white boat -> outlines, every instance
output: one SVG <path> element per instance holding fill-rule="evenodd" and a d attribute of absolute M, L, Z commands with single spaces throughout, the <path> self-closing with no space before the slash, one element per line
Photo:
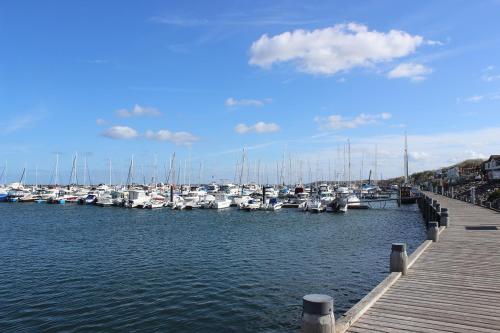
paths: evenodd
<path fill-rule="evenodd" d="M 109 193 L 101 196 L 97 199 L 96 205 L 103 207 L 106 207 L 111 206 L 114 204 L 114 200 L 113 196 Z"/>
<path fill-rule="evenodd" d="M 247 211 L 257 210 L 260 209 L 261 205 L 261 202 L 253 199 L 252 199 L 245 203 L 240 204 L 239 209 Z"/>
<path fill-rule="evenodd" d="M 147 194 L 145 190 L 137 189 L 133 189 L 135 190 L 129 190 L 128 193 L 128 200 L 125 204 L 126 207 L 133 208 L 140 208 L 145 204 L 151 199 L 149 195 Z"/>
<path fill-rule="evenodd" d="M 312 213 L 320 213 L 325 211 L 326 209 L 326 208 L 319 199 L 315 199 L 308 201 L 307 204 L 308 211 Z"/>
<path fill-rule="evenodd" d="M 266 203 L 262 204 L 260 208 L 261 210 L 272 211 L 280 210 L 282 208 L 283 204 L 284 203 L 280 201 L 276 198 L 271 198 L 268 200 L 266 200 Z"/>
<path fill-rule="evenodd" d="M 231 199 L 232 200 L 231 205 L 239 207 L 243 204 L 247 204 L 251 199 L 250 196 L 242 195 L 244 196 L 234 195 L 236 196 L 232 196 Z"/>
<path fill-rule="evenodd" d="M 217 184 L 213 183 L 212 183 L 206 186 L 206 192 L 212 194 L 214 194 L 218 192 L 219 190 L 219 186 Z"/>
<path fill-rule="evenodd" d="M 220 191 L 225 193 L 231 196 L 235 196 L 240 194 L 240 190 L 238 186 L 233 184 L 224 184 L 220 189 Z"/>
<path fill-rule="evenodd" d="M 211 202 L 210 208 L 217 209 L 222 209 L 229 208 L 231 204 L 231 199 L 229 199 L 228 195 L 224 193 L 220 193 L 215 196 L 215 200 Z"/>
<path fill-rule="evenodd" d="M 265 194 L 266 198 L 274 198 L 278 197 L 279 191 L 277 190 L 272 186 L 265 186 L 264 189 Z"/>
<path fill-rule="evenodd" d="M 355 209 L 363 207 L 360 200 L 355 194 L 351 193 L 347 198 L 347 207 L 351 209 Z"/>

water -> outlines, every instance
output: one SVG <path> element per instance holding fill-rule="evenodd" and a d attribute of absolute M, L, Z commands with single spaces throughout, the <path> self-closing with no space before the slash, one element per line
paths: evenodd
<path fill-rule="evenodd" d="M 224 211 L 202 210 L 185 211 L 103 208 L 90 206 L 0 203 L 0 332 L 94 332 L 98 331 L 115 332 L 131 331 L 140 332 L 283 332 L 296 331 L 300 324 L 302 296 L 309 293 L 325 293 L 334 297 L 337 315 L 346 311 L 387 275 L 391 242 L 408 242 L 410 253 L 425 239 L 425 230 L 416 206 L 378 210 L 349 211 L 346 215 L 328 213 L 312 215 L 288 208 L 278 212 L 244 212 L 233 209 Z"/>

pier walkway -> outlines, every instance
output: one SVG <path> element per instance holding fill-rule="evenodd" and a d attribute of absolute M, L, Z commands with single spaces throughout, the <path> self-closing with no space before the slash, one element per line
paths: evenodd
<path fill-rule="evenodd" d="M 346 324 L 346 319 L 341 317 L 336 328 L 336 332 L 355 332 L 359 333 L 372 332 L 461 332 L 465 333 L 500 332 L 500 214 L 492 210 L 431 193 L 424 193 L 438 201 L 442 207 L 448 208 L 449 226 L 441 234 L 438 242 L 430 244 L 412 264 L 405 276 L 400 276 L 379 287 L 384 289 L 381 297 L 375 297 L 371 306 L 366 306 L 358 316 Z"/>

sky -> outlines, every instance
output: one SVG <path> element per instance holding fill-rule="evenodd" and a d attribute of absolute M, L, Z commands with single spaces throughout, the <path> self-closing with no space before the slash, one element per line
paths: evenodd
<path fill-rule="evenodd" d="M 352 179 L 367 178 L 371 169 L 374 178 L 396 177 L 403 174 L 404 132 L 408 135 L 410 172 L 442 167 L 470 158 L 483 158 L 500 153 L 500 1 L 492 1 L 217 1 L 16 1 L 0 3 L 0 183 L 17 181 L 26 167 L 26 182 L 53 183 L 56 154 L 59 158 L 59 179 L 67 183 L 75 154 L 80 184 L 86 159 L 91 182 L 108 182 L 109 160 L 112 166 L 112 183 L 124 182 L 133 155 L 136 180 L 156 177 L 163 181 L 173 153 L 180 181 L 237 181 L 244 147 L 247 155 L 242 179 L 274 182 L 281 177 L 290 182 L 347 177 L 349 139 Z"/>

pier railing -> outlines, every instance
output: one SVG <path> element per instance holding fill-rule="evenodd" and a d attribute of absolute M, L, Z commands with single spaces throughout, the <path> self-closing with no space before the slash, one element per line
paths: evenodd
<path fill-rule="evenodd" d="M 419 257 L 434 243 L 439 241 L 439 236 L 450 224 L 450 219 L 448 215 L 448 209 L 440 206 L 438 202 L 430 197 L 422 193 L 417 202 L 427 227 L 427 239 L 408 257 L 405 243 L 394 243 L 391 245 L 390 262 L 390 274 L 369 293 L 339 318 L 335 319 L 334 312 L 334 300 L 331 296 L 314 294 L 307 295 L 303 297 L 303 309 L 301 333 L 344 333 L 371 307 L 381 298 L 400 277 L 408 274 L 408 269 L 412 267 Z"/>

